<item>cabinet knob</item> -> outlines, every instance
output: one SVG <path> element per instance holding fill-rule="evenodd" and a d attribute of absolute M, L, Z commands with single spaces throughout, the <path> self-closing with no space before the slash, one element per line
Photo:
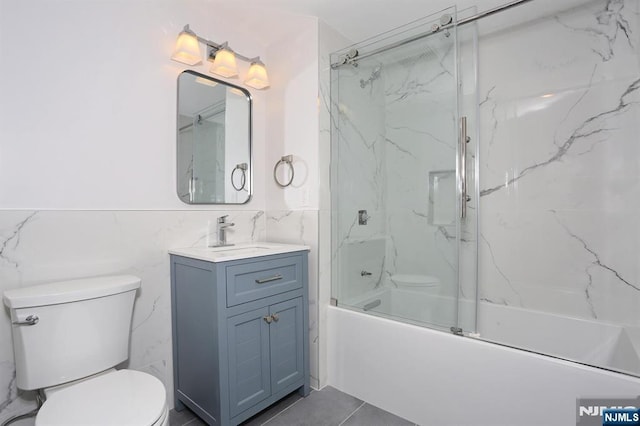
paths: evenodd
<path fill-rule="evenodd" d="M 277 322 L 279 320 L 279 316 L 277 314 L 274 314 L 270 316 L 272 317 L 273 321 Z"/>
<path fill-rule="evenodd" d="M 272 316 L 265 316 L 264 315 L 263 320 L 269 324 L 273 321 L 273 320 Z"/>

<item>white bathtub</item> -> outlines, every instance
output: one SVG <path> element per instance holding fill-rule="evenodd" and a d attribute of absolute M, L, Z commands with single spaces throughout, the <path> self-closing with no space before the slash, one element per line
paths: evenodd
<path fill-rule="evenodd" d="M 640 376 L 640 327 L 623 327 L 619 325 L 580 319 L 484 302 L 478 304 L 478 328 L 482 339 L 591 365 L 607 368 Z M 417 325 L 435 326 L 445 330 L 456 323 L 457 308 L 455 299 L 434 294 L 430 290 L 406 289 L 383 287 L 352 301 L 351 305 L 357 309 L 362 309 L 368 313 Z M 462 302 L 462 310 L 467 314 L 472 313 L 472 302 Z"/>
<path fill-rule="evenodd" d="M 327 371 L 329 384 L 368 402 L 422 425 L 570 425 L 576 422 L 576 397 L 635 397 L 640 394 L 640 379 L 559 359 L 396 321 L 347 309 L 328 307 Z M 488 333 L 504 333 L 503 337 L 510 337 L 509 332 L 521 336 L 531 334 L 533 338 L 561 347 L 552 339 L 561 339 L 562 348 L 582 354 L 590 339 L 590 333 L 604 332 L 614 336 L 627 335 L 626 331 L 589 322 L 564 318 L 573 329 L 565 333 L 554 332 L 557 318 L 538 313 L 541 317 L 533 318 L 515 309 L 497 306 L 479 306 L 480 321 L 484 321 Z M 394 289 L 388 295 L 384 289 L 367 300 L 381 299 L 378 314 L 393 307 L 393 301 L 408 297 L 415 302 L 416 294 L 402 294 L 403 290 Z M 546 336 L 529 332 L 538 328 L 533 321 L 539 320 L 554 322 Z M 599 356 L 605 358 L 616 351 L 596 350 Z M 486 315 L 493 316 L 493 329 Z M 423 302 L 433 303 L 433 299 Z"/>

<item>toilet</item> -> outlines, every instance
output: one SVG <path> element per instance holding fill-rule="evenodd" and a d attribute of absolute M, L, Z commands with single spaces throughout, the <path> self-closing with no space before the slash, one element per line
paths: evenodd
<path fill-rule="evenodd" d="M 159 380 L 150 374 L 128 369 L 115 370 L 115 366 L 128 359 L 130 331 L 135 294 L 140 285 L 140 278 L 129 275 L 121 275 L 71 280 L 4 291 L 4 303 L 10 309 L 17 385 L 21 390 L 39 390 L 44 397 L 44 402 L 36 417 L 35 426 L 167 426 L 169 422 L 165 388 Z"/>

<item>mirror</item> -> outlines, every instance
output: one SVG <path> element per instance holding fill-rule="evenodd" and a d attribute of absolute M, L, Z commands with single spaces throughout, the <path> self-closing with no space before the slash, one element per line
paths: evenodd
<path fill-rule="evenodd" d="M 243 204 L 249 202 L 251 195 L 252 172 L 251 153 L 251 98 L 248 90 L 187 69 L 178 76 L 177 141 L 177 192 L 180 199 L 187 204 Z"/>

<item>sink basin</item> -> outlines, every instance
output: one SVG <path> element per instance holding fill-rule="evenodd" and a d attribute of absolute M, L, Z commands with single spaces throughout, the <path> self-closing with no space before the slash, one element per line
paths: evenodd
<path fill-rule="evenodd" d="M 215 247 L 194 247 L 175 249 L 169 250 L 169 253 L 186 257 L 213 262 L 219 262 L 264 256 L 269 255 L 309 250 L 309 246 L 261 242 L 256 243 L 251 243 L 239 244 L 231 246 Z"/>

